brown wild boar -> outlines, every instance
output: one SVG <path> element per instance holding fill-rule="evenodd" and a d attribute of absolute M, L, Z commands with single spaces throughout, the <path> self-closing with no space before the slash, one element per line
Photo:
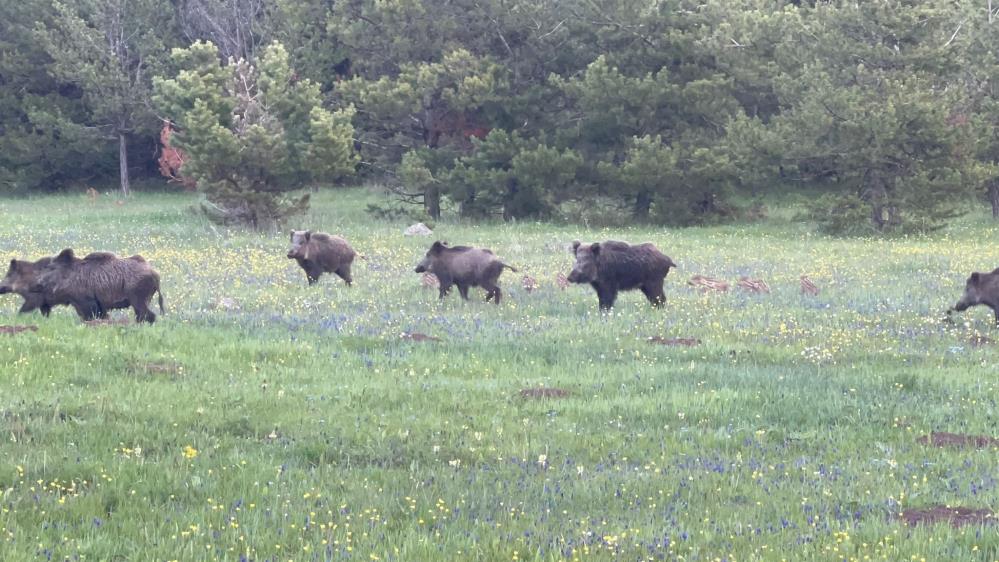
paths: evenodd
<path fill-rule="evenodd" d="M 154 294 L 159 293 L 159 306 L 162 314 L 164 310 L 159 274 L 140 256 L 121 258 L 108 252 L 95 252 L 82 259 L 76 257 L 72 249 L 65 249 L 42 270 L 37 281 L 31 288 L 32 292 L 44 294 L 46 300 L 55 304 L 71 304 L 84 321 L 106 316 L 107 310 L 132 307 L 135 312 L 137 321 L 153 323 L 157 317 L 148 306 Z"/>
<path fill-rule="evenodd" d="M 948 318 L 953 311 L 963 311 L 973 306 L 984 305 L 992 309 L 995 315 L 996 324 L 999 328 L 999 267 L 989 273 L 973 272 L 966 282 L 965 293 L 952 309 L 947 310 Z"/>
<path fill-rule="evenodd" d="M 18 313 L 28 313 L 38 309 L 43 316 L 48 316 L 51 310 L 52 304 L 46 301 L 43 294 L 30 292 L 30 288 L 37 280 L 40 269 L 46 267 L 51 260 L 48 256 L 34 262 L 22 260 L 12 259 L 5 277 L 0 282 L 0 295 L 10 293 L 19 295 L 25 300 Z"/>
<path fill-rule="evenodd" d="M 468 300 L 468 291 L 470 287 L 480 286 L 486 290 L 486 302 L 493 298 L 495 303 L 499 304 L 502 294 L 497 282 L 504 268 L 517 272 L 518 270 L 504 263 L 489 250 L 462 246 L 449 247 L 446 242 L 437 241 L 430 248 L 423 259 L 415 268 L 416 273 L 430 272 L 439 279 L 439 298 L 443 299 L 453 285 L 457 285 L 463 299 Z"/>
<path fill-rule="evenodd" d="M 665 296 L 663 290 L 664 279 L 671 268 L 677 266 L 671 259 L 663 254 L 652 243 L 645 243 L 633 246 L 621 241 L 607 241 L 602 243 L 582 244 L 578 241 L 573 241 L 573 250 L 576 260 L 572 270 L 567 279 L 573 283 L 589 283 L 597 293 L 600 309 L 605 310 L 610 309 L 614 305 L 618 292 L 640 288 L 653 306 L 660 307 L 665 304 Z"/>
<path fill-rule="evenodd" d="M 346 240 L 342 237 L 321 232 L 315 232 L 308 231 L 291 231 L 291 247 L 286 256 L 290 259 L 295 259 L 306 274 L 309 285 L 315 284 L 323 273 L 334 273 L 343 279 L 349 287 L 352 283 L 351 266 L 356 254 Z"/>

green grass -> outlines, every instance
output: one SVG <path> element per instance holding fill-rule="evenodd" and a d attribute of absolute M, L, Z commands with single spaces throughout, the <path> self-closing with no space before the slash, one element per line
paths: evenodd
<path fill-rule="evenodd" d="M 968 272 L 999 266 L 999 227 L 978 216 L 931 237 L 879 240 L 825 238 L 788 219 L 758 225 L 676 230 L 648 227 L 605 230 L 531 223 L 479 226 L 442 220 L 434 236 L 456 243 L 486 246 L 539 281 L 538 291 L 524 292 L 518 274 L 504 273 L 505 302 L 499 307 L 453 295 L 441 304 L 411 270 L 433 239 L 402 237 L 403 224 L 372 221 L 362 211 L 374 194 L 353 190 L 321 194 L 299 226 L 343 234 L 366 259 L 356 262 L 353 289 L 329 275 L 312 288 L 287 253 L 286 231 L 258 234 L 212 226 L 190 210 L 194 196 L 138 194 L 124 206 L 72 196 L 0 201 L 0 257 L 38 257 L 69 248 L 143 254 L 161 273 L 168 311 L 154 326 L 84 327 L 66 307 L 49 317 L 15 315 L 20 298 L 0 296 L 0 325 L 37 324 L 38 332 L 0 336 L 0 560 L 657 560 L 997 560 L 997 527 L 902 526 L 895 518 L 902 509 L 939 504 L 997 508 L 999 464 L 994 450 L 928 448 L 915 440 L 931 430 L 999 436 L 997 346 L 970 344 L 980 334 L 999 340 L 987 308 L 972 309 L 952 325 L 941 323 L 942 311 L 958 299 Z M 623 293 L 613 314 L 600 315 L 589 287 L 557 288 L 554 277 L 572 266 L 567 245 L 574 239 L 652 241 L 681 266 L 667 277 L 668 308 L 653 311 L 638 292 Z M 702 294 L 685 284 L 694 273 L 735 281 L 743 274 L 768 281 L 772 294 Z M 568 389 L 567 399 L 524 399 L 518 391 L 539 385 Z M 689 348 L 650 346 L 648 336 L 699 338 L 702 345 Z M 797 279 L 805 273 L 822 288 L 819 297 L 801 296 Z M 402 341 L 405 330 L 438 336 L 440 343 Z"/>

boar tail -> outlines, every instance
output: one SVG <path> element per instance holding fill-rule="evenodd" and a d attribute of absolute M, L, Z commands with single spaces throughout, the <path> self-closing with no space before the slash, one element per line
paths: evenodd
<path fill-rule="evenodd" d="M 357 257 L 365 261 L 369 260 L 368 259 L 366 255 L 362 254 L 357 254 Z"/>
<path fill-rule="evenodd" d="M 163 314 L 165 313 L 164 300 L 162 293 L 162 291 L 158 288 L 157 287 L 158 301 L 159 307 L 162 315 Z"/>
<path fill-rule="evenodd" d="M 501 263 L 502 268 L 507 268 L 516 273 L 517 272 L 519 272 L 520 271 L 516 268 L 505 263 Z"/>

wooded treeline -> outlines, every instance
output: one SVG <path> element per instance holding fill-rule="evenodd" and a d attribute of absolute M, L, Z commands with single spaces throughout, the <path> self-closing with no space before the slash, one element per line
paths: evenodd
<path fill-rule="evenodd" d="M 170 136 L 185 158 L 181 171 L 228 217 L 252 223 L 299 210 L 308 200 L 278 202 L 281 192 L 358 175 L 380 180 L 394 191 L 393 205 L 414 205 L 431 218 L 450 208 L 467 217 L 539 218 L 571 216 L 571 209 L 598 205 L 641 220 L 676 226 L 724 221 L 752 212 L 752 201 L 773 192 L 802 194 L 809 216 L 828 232 L 931 230 L 985 202 L 999 218 L 999 146 L 996 90 L 999 83 L 999 7 L 986 0 L 865 1 L 695 0 L 120 0 L 0 0 L 0 192 L 34 192 L 113 182 L 127 191 L 130 177 L 159 175 L 163 118 L 173 123 Z"/>

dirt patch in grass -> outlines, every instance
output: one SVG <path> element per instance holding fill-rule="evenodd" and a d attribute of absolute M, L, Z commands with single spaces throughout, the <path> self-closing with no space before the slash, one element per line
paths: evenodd
<path fill-rule="evenodd" d="M 130 368 L 133 373 L 141 375 L 158 376 L 164 375 L 174 377 L 183 375 L 183 366 L 179 363 L 167 361 L 161 361 L 159 362 L 136 362 L 130 365 Z"/>
<path fill-rule="evenodd" d="M 131 319 L 127 318 L 120 318 L 116 319 L 110 318 L 104 319 L 85 320 L 83 323 L 89 327 L 114 326 L 126 326 L 132 323 Z"/>
<path fill-rule="evenodd" d="M 22 325 L 20 326 L 0 326 L 0 334 L 11 334 L 11 335 L 27 331 L 35 332 L 39 329 L 34 325 Z"/>
<path fill-rule="evenodd" d="M 265 443 L 273 443 L 279 441 L 279 440 L 287 442 L 289 441 L 282 432 L 275 428 L 260 440 Z"/>
<path fill-rule="evenodd" d="M 929 445 L 937 447 L 970 447 L 982 449 L 982 448 L 999 447 L 999 439 L 986 436 L 978 436 L 940 432 L 933 432 L 929 435 L 918 438 L 917 442 L 924 445 Z"/>
<path fill-rule="evenodd" d="M 405 332 L 400 335 L 401 339 L 406 340 L 418 342 L 435 341 L 441 341 L 441 339 L 437 337 L 424 334 L 416 332 Z"/>
<path fill-rule="evenodd" d="M 23 442 L 30 432 L 27 425 L 18 414 L 10 411 L 0 411 L 0 425 L 3 429 L 4 434 L 8 434 L 12 442 Z"/>
<path fill-rule="evenodd" d="M 656 344 L 664 346 L 676 346 L 691 347 L 699 345 L 702 342 L 696 338 L 666 338 L 659 336 L 653 336 L 648 338 L 648 343 L 652 344 Z"/>
<path fill-rule="evenodd" d="M 908 509 L 902 512 L 900 517 L 908 526 L 915 526 L 919 524 L 933 524 L 941 522 L 947 522 L 955 528 L 967 525 L 976 525 L 991 524 L 995 522 L 994 514 L 989 508 L 977 509 L 962 507 L 951 507 L 939 505 L 920 508 Z"/>
<path fill-rule="evenodd" d="M 522 398 L 529 399 L 554 398 L 564 398 L 570 396 L 571 392 L 566 389 L 554 387 L 536 387 L 532 388 L 525 388 L 520 390 L 519 394 Z"/>

